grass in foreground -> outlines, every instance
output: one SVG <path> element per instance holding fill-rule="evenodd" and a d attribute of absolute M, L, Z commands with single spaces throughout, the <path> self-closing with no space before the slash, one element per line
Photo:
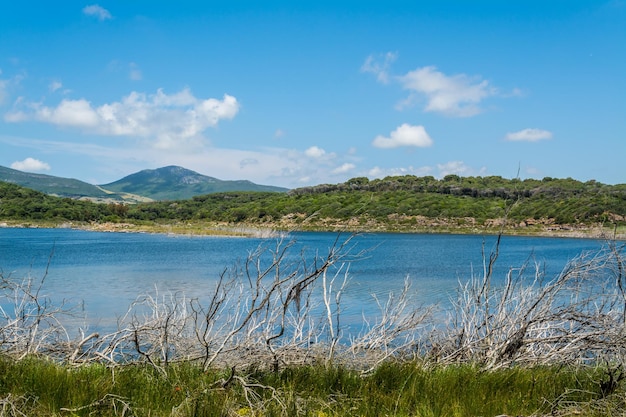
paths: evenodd
<path fill-rule="evenodd" d="M 415 363 L 389 363 L 381 365 L 373 374 L 363 377 L 358 372 L 339 367 L 307 366 L 287 368 L 277 373 L 251 370 L 231 375 L 230 371 L 210 371 L 206 373 L 189 362 L 171 365 L 166 376 L 147 365 L 128 365 L 111 368 L 96 364 L 73 368 L 33 357 L 18 362 L 3 357 L 0 361 L 0 416 L 308 416 L 318 417 L 345 416 L 492 416 L 503 414 L 518 416 L 576 415 L 595 416 L 625 416 L 626 396 L 622 385 L 610 393 L 603 391 L 602 384 L 607 378 L 604 369 L 553 367 L 517 368 L 486 372 L 472 366 L 424 367 Z"/>

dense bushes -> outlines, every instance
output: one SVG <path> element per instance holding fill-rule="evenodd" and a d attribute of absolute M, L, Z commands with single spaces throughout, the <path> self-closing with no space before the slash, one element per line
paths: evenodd
<path fill-rule="evenodd" d="M 401 176 L 369 181 L 365 178 L 355 178 L 336 185 L 326 184 L 292 190 L 288 193 L 256 192 L 234 192 L 203 195 L 188 200 L 155 202 L 124 206 L 120 204 L 96 204 L 91 202 L 57 198 L 6 183 L 0 183 L 0 219 L 95 221 L 118 221 L 125 219 L 140 221 L 178 221 L 201 220 L 224 222 L 272 222 L 288 216 L 310 219 L 312 223 L 325 218 L 343 222 L 357 218 L 362 223 L 372 219 L 383 225 L 390 223 L 390 217 L 423 217 L 433 219 L 454 219 L 473 218 L 477 224 L 483 224 L 486 220 L 503 218 L 506 211 L 509 221 L 518 223 L 533 219 L 548 219 L 557 224 L 588 224 L 601 222 L 620 225 L 626 224 L 626 185 L 606 185 L 593 181 L 583 183 L 572 179 L 508 180 L 501 177 L 463 177 L 449 175 L 440 180 L 430 177 Z"/>
<path fill-rule="evenodd" d="M 0 219 L 21 220 L 46 220 L 57 221 L 61 220 L 74 221 L 95 221 L 112 220 L 125 216 L 126 209 L 120 204 L 98 204 L 91 202 L 51 196 L 13 184 L 0 182 Z"/>

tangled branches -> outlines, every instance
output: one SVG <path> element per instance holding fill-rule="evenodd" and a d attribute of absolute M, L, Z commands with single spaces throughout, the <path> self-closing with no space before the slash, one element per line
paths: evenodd
<path fill-rule="evenodd" d="M 155 294 L 140 296 L 119 320 L 115 332 L 66 331 L 63 318 L 72 316 L 72 309 L 53 305 L 42 291 L 46 278 L 18 280 L 0 274 L 0 351 L 18 359 L 33 354 L 45 355 L 75 365 L 100 361 L 112 365 L 141 361 L 148 363 L 165 376 L 170 362 L 195 361 L 206 370 L 215 366 L 233 369 L 233 381 L 235 368 L 262 367 L 276 370 L 288 365 L 305 363 L 344 364 L 367 372 L 389 358 L 417 357 L 443 364 L 472 362 L 488 369 L 529 364 L 609 363 L 623 365 L 626 349 L 626 286 L 624 274 L 623 247 L 610 242 L 603 251 L 584 254 L 573 260 L 556 276 L 547 276 L 540 264 L 528 262 L 520 267 L 510 268 L 503 280 L 493 277 L 500 247 L 484 258 L 483 274 L 461 283 L 450 306 L 416 306 L 411 297 L 411 281 L 407 278 L 401 291 L 383 300 L 372 298 L 379 310 L 375 318 L 363 318 L 363 327 L 356 331 L 343 322 L 342 296 L 349 287 L 349 265 L 364 256 L 364 251 L 357 252 L 351 236 L 341 241 L 339 235 L 327 253 L 311 257 L 303 252 L 295 253 L 294 241 L 277 240 L 275 246 L 261 246 L 249 254 L 244 262 L 224 270 L 204 297 L 191 298 L 179 293 Z"/>
<path fill-rule="evenodd" d="M 508 271 L 503 285 L 494 286 L 491 264 L 486 267 L 483 277 L 473 277 L 467 283 L 459 285 L 458 297 L 454 299 L 447 326 L 435 343 L 438 361 L 449 363 L 473 361 L 491 369 L 515 364 L 594 363 L 606 358 L 622 362 L 626 346 L 624 314 L 626 304 L 623 290 L 622 249 L 613 244 L 599 252 L 582 254 L 569 262 L 556 277 L 547 277 L 539 264 L 525 265 Z"/>

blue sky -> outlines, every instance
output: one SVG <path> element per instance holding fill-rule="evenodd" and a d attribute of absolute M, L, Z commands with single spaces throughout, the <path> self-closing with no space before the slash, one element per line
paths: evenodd
<path fill-rule="evenodd" d="M 626 183 L 626 0 L 586 1 L 569 0 L 487 1 L 236 1 L 39 1 L 3 2 L 0 8 L 0 166 L 105 184 L 142 169 L 179 165 L 219 179 L 246 179 L 258 183 L 290 187 L 341 182 L 354 177 L 380 178 L 391 175 L 430 175 L 440 178 L 448 174 L 534 178 L 551 177 L 598 181 L 609 184 Z"/>

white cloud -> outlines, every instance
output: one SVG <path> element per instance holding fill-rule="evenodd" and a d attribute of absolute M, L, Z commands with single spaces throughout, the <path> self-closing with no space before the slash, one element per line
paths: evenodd
<path fill-rule="evenodd" d="M 433 142 L 423 126 L 414 126 L 404 123 L 395 130 L 390 133 L 390 137 L 378 136 L 373 140 L 372 145 L 379 148 L 395 148 L 403 146 L 423 147 L 427 147 L 431 146 Z"/>
<path fill-rule="evenodd" d="M 551 139 L 553 135 L 550 131 L 539 129 L 532 128 L 528 128 L 517 132 L 507 133 L 505 139 L 509 141 L 522 141 L 535 142 L 541 140 Z"/>
<path fill-rule="evenodd" d="M 24 112 L 20 111 L 15 111 L 7 113 L 4 116 L 4 120 L 7 122 L 11 122 L 15 123 L 16 122 L 20 122 L 24 121 L 28 119 L 28 117 Z"/>
<path fill-rule="evenodd" d="M 397 58 L 397 53 L 392 52 L 388 52 L 384 54 L 382 62 L 380 62 L 380 55 L 376 56 L 372 55 L 369 56 L 361 67 L 361 71 L 364 72 L 375 74 L 379 82 L 386 84 L 389 82 L 389 69 L 391 65 Z"/>
<path fill-rule="evenodd" d="M 275 131 L 274 136 L 277 139 L 281 138 L 285 135 L 285 131 L 279 128 Z"/>
<path fill-rule="evenodd" d="M 61 89 L 63 85 L 62 84 L 60 81 L 55 80 L 50 83 L 48 87 L 50 92 L 55 92 L 60 89 Z"/>
<path fill-rule="evenodd" d="M 4 79 L 0 77 L 0 105 L 5 103 L 9 96 L 9 90 L 13 87 L 17 86 L 25 78 L 25 74 L 20 74 L 9 78 Z M 2 71 L 0 68 L 0 76 L 2 76 Z"/>
<path fill-rule="evenodd" d="M 481 175 L 486 172 L 485 166 L 477 170 L 467 165 L 462 161 L 450 161 L 443 164 L 437 164 L 438 175 L 441 179 L 447 175 L 454 174 L 461 176 Z"/>
<path fill-rule="evenodd" d="M 313 146 L 305 150 L 305 155 L 311 158 L 320 158 L 326 155 L 326 151 L 324 149 L 320 148 L 317 146 Z"/>
<path fill-rule="evenodd" d="M 51 169 L 49 164 L 33 158 L 29 157 L 21 161 L 16 161 L 11 164 L 11 168 L 16 170 L 32 172 L 48 171 Z"/>
<path fill-rule="evenodd" d="M 153 147 L 171 149 L 201 140 L 202 134 L 207 128 L 216 126 L 220 120 L 233 118 L 239 112 L 239 104 L 234 96 L 224 95 L 222 100 L 213 98 L 205 99 L 197 99 L 188 89 L 169 95 L 159 89 L 155 94 L 147 95 L 143 93 L 132 92 L 120 101 L 95 107 L 85 99 L 72 100 L 64 99 L 55 107 L 49 107 L 36 103 L 29 103 L 27 112 L 18 110 L 5 115 L 5 120 L 11 122 L 35 120 L 60 126 L 79 128 L 86 132 L 103 135 L 136 137 L 147 139 Z"/>
<path fill-rule="evenodd" d="M 36 117 L 38 120 L 64 126 L 81 127 L 97 127 L 99 121 L 99 117 L 96 111 L 92 108 L 90 103 L 84 99 L 76 100 L 69 100 L 65 99 L 55 108 L 51 108 L 43 106 L 39 106 L 37 110 Z"/>
<path fill-rule="evenodd" d="M 112 17 L 111 13 L 106 9 L 96 4 L 87 6 L 82 9 L 83 13 L 88 16 L 95 16 L 98 20 L 102 21 L 113 18 Z"/>
<path fill-rule="evenodd" d="M 414 175 L 420 177 L 432 175 L 438 178 L 442 178 L 450 174 L 455 174 L 461 176 L 466 176 L 485 175 L 487 171 L 485 167 L 483 167 L 476 169 L 467 165 L 462 161 L 449 161 L 449 162 L 438 164 L 435 167 L 427 166 L 416 167 L 412 166 L 405 167 L 383 168 L 377 166 L 371 169 L 367 173 L 368 178 L 383 178 L 389 176 L 393 176 Z"/>
<path fill-rule="evenodd" d="M 401 105 L 401 107 L 412 103 L 416 95 L 425 96 L 427 103 L 424 110 L 430 112 L 438 112 L 449 116 L 462 117 L 474 116 L 483 110 L 477 105 L 484 99 L 497 93 L 496 89 L 490 86 L 487 80 L 482 80 L 478 77 L 470 77 L 464 74 L 460 74 L 449 76 L 439 71 L 433 65 L 417 69 L 397 78 L 404 88 L 412 93 Z"/>
<path fill-rule="evenodd" d="M 411 166 L 407 167 L 381 168 L 376 166 L 367 171 L 367 176 L 370 178 L 382 178 L 390 176 L 401 176 L 408 175 L 423 176 L 430 175 L 432 171 L 432 168 L 428 166 L 420 167 L 415 167 Z"/>
<path fill-rule="evenodd" d="M 6 136 L 0 133 L 0 150 L 4 144 L 46 153 L 56 167 L 64 162 L 59 162 L 79 159 L 86 163 L 92 163 L 103 176 L 96 178 L 99 174 L 90 174 L 89 182 L 102 184 L 114 181 L 124 176 L 143 169 L 163 167 L 169 165 L 179 165 L 216 178 L 227 180 L 249 180 L 259 184 L 266 184 L 290 187 L 341 182 L 357 174 L 338 172 L 348 168 L 344 164 L 353 162 L 354 157 L 325 151 L 324 158 L 312 158 L 306 154 L 306 150 L 272 147 L 256 149 L 237 149 L 208 146 L 201 146 L 190 152 L 180 152 L 175 149 L 162 149 L 144 146 L 140 142 L 127 141 L 120 148 L 115 140 L 91 144 L 86 138 L 79 138 L 75 141 L 59 141 Z M 78 172 L 75 177 L 85 180 Z"/>
<path fill-rule="evenodd" d="M 355 168 L 355 165 L 351 163 L 345 163 L 340 166 L 332 170 L 332 174 L 343 174 L 347 173 L 351 171 Z"/>
<path fill-rule="evenodd" d="M 174 152 L 167 150 L 143 147 L 138 144 L 130 143 L 122 148 L 116 148 L 113 143 L 93 144 L 83 142 L 65 142 L 4 136 L 0 134 L 0 148 L 3 143 L 33 149 L 47 154 L 51 158 L 78 158 L 96 163 L 105 177 L 97 179 L 92 176 L 89 181 L 99 184 L 107 183 L 146 168 L 155 168 L 171 165 L 179 165 L 203 174 L 226 180 L 236 180 L 245 179 L 260 184 L 268 184 L 293 188 L 309 185 L 343 182 L 352 177 L 359 176 L 366 176 L 370 178 L 383 178 L 389 176 L 409 175 L 422 176 L 431 175 L 441 178 L 448 174 L 467 175 L 485 175 L 486 168 L 475 169 L 460 161 L 453 161 L 431 166 L 382 167 L 376 166 L 370 169 L 357 169 L 349 155 L 335 155 L 327 151 L 325 156 L 332 155 L 336 158 L 311 159 L 304 151 L 284 148 L 240 149 L 218 148 L 207 146 L 191 152 Z M 85 180 L 77 173 L 76 178 Z"/>

